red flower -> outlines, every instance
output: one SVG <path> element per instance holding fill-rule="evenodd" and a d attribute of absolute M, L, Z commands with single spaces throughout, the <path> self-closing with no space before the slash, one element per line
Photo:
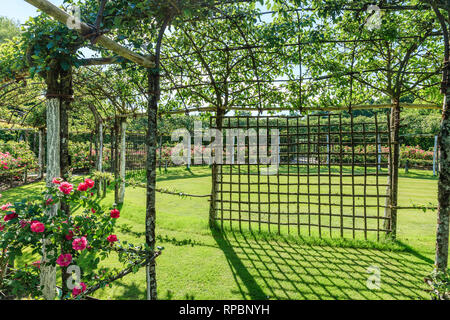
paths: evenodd
<path fill-rule="evenodd" d="M 62 183 L 63 180 L 60 178 L 53 178 L 52 183 L 57 184 L 58 184 L 58 185 Z"/>
<path fill-rule="evenodd" d="M 69 266 L 72 261 L 72 255 L 70 254 L 61 254 L 56 261 L 56 263 L 62 267 L 65 267 Z"/>
<path fill-rule="evenodd" d="M 112 209 L 110 212 L 111 219 L 112 218 L 119 218 L 120 216 L 120 211 L 117 209 Z"/>
<path fill-rule="evenodd" d="M 41 262 L 42 261 L 38 260 L 34 262 L 33 261 L 32 265 L 37 268 L 40 269 L 40 266 Z"/>
<path fill-rule="evenodd" d="M 71 193 L 73 189 L 73 185 L 67 182 L 62 182 L 58 188 L 61 192 L 67 195 Z"/>
<path fill-rule="evenodd" d="M 44 232 L 45 228 L 44 224 L 38 221 L 33 221 L 30 227 L 32 232 L 39 233 L 40 233 Z"/>
<path fill-rule="evenodd" d="M 87 241 L 86 237 L 82 237 L 80 238 L 76 238 L 72 243 L 72 247 L 74 250 L 78 250 L 81 251 L 85 249 L 87 245 Z"/>
<path fill-rule="evenodd" d="M 88 189 L 88 185 L 85 183 L 80 183 L 77 188 L 77 190 L 82 192 L 87 190 Z"/>
<path fill-rule="evenodd" d="M 94 213 L 96 213 L 96 210 L 93 208 L 91 208 L 91 212 Z"/>
<path fill-rule="evenodd" d="M 117 242 L 118 240 L 117 236 L 115 235 L 110 235 L 107 237 L 107 241 L 111 243 Z"/>
<path fill-rule="evenodd" d="M 5 215 L 4 220 L 6 222 L 18 217 L 18 215 L 14 212 L 13 212 L 10 214 Z"/>
<path fill-rule="evenodd" d="M 5 225 L 4 227 L 1 223 L 0 226 L 0 231 L 3 231 L 5 227 Z"/>
<path fill-rule="evenodd" d="M 9 203 L 2 205 L 0 208 L 2 211 L 6 211 L 8 208 L 14 206 L 10 203 Z"/>
<path fill-rule="evenodd" d="M 79 285 L 74 288 L 73 287 L 72 294 L 75 297 L 82 293 L 86 291 L 86 287 L 85 283 L 81 282 Z"/>
<path fill-rule="evenodd" d="M 46 204 L 47 206 L 51 204 L 52 202 L 53 204 L 53 200 L 54 199 L 50 198 L 46 200 Z"/>
<path fill-rule="evenodd" d="M 95 183 L 93 180 L 87 178 L 86 180 L 85 178 L 85 183 L 88 187 L 90 189 L 94 187 Z"/>

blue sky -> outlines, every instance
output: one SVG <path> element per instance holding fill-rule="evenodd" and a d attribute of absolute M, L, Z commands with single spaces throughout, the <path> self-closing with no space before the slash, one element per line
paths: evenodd
<path fill-rule="evenodd" d="M 26 21 L 29 17 L 37 15 L 37 9 L 23 0 L 0 0 L 0 16 L 6 16 L 18 20 L 22 23 Z M 58 6 L 62 4 L 64 0 L 50 0 L 51 3 Z"/>

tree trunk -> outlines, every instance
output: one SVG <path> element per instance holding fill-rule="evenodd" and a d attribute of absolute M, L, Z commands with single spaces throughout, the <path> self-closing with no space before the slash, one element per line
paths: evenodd
<path fill-rule="evenodd" d="M 120 147 L 120 187 L 119 194 L 118 203 L 121 204 L 124 202 L 125 193 L 126 165 L 126 131 L 127 125 L 126 118 L 121 119 L 121 126 L 120 130 L 121 134 L 120 139 L 121 140 Z"/>
<path fill-rule="evenodd" d="M 60 167 L 60 102 L 59 98 L 49 98 L 47 102 L 47 167 L 46 180 L 47 186 L 51 186 L 53 178 L 61 176 Z M 56 265 L 48 265 L 44 264 L 48 261 L 48 256 L 54 254 L 54 252 L 49 252 L 46 248 L 49 240 L 44 239 L 43 252 L 40 277 L 40 284 L 44 299 L 53 300 L 56 295 Z M 48 213 L 51 216 L 57 215 L 58 205 L 53 205 Z"/>
<path fill-rule="evenodd" d="M 209 224 L 211 228 L 215 225 L 216 213 L 217 190 L 217 184 L 219 176 L 218 169 L 218 165 L 213 160 L 212 167 L 212 178 L 211 197 L 209 215 Z M 223 121 L 223 117 L 225 113 L 223 109 L 218 108 L 216 112 L 216 129 L 222 131 Z M 215 159 L 215 157 L 212 158 Z"/>
<path fill-rule="evenodd" d="M 146 216 L 146 242 L 153 252 L 155 249 L 155 243 L 156 237 L 155 233 L 156 219 L 156 160 L 157 138 L 157 117 L 159 82 L 160 79 L 159 70 L 148 69 L 148 85 L 151 95 L 149 99 L 148 112 L 147 145 L 147 193 Z M 146 268 L 147 282 L 147 300 L 157 300 L 156 267 L 155 261 L 151 261 Z"/>
<path fill-rule="evenodd" d="M 437 269 L 444 272 L 447 268 L 448 264 L 449 223 L 450 203 L 450 106 L 450 67 L 448 61 L 446 67 L 447 71 L 445 80 L 447 84 L 445 88 L 445 92 L 442 121 L 438 138 L 438 142 L 440 153 L 439 182 L 438 180 L 438 211 L 436 239 L 436 249 L 435 264 Z"/>
<path fill-rule="evenodd" d="M 393 107 L 391 108 L 390 121 L 390 141 L 391 141 L 389 157 L 389 174 L 387 192 L 388 197 L 386 200 L 385 217 L 390 219 L 385 221 L 385 228 L 387 231 L 387 236 L 392 239 L 396 239 L 397 223 L 397 215 L 398 193 L 399 158 L 400 154 L 399 134 L 400 124 L 400 108 L 399 99 L 392 100 Z"/>
<path fill-rule="evenodd" d="M 98 142 L 97 163 L 97 171 L 99 172 L 103 172 L 103 122 L 101 121 L 99 122 L 98 135 Z M 100 178 L 97 182 L 97 195 L 100 196 L 100 191 L 102 188 L 102 183 L 105 183 Z"/>
<path fill-rule="evenodd" d="M 38 179 L 43 179 L 44 175 L 45 159 L 44 140 L 45 129 L 44 128 L 40 128 L 39 130 L 38 137 L 39 144 L 38 159 L 39 172 L 38 173 Z"/>
<path fill-rule="evenodd" d="M 119 187 L 120 165 L 119 149 L 120 147 L 120 129 L 119 120 L 116 116 L 114 124 L 114 179 L 115 183 L 114 184 L 114 200 L 116 204 L 119 203 Z"/>

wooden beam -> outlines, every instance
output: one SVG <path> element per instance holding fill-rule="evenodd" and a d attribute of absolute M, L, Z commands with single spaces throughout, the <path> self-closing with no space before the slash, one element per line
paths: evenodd
<path fill-rule="evenodd" d="M 186 110 L 184 109 L 162 112 L 160 113 L 173 114 L 181 114 L 195 112 L 203 112 L 214 111 L 217 109 L 213 107 L 205 107 L 203 108 L 194 108 Z M 441 106 L 433 104 L 422 104 L 400 103 L 400 107 L 406 108 L 427 109 L 432 109 L 441 110 Z M 344 111 L 349 109 L 348 106 L 334 106 L 330 107 L 305 107 L 302 111 Z M 353 105 L 352 110 L 374 109 L 387 108 L 392 108 L 392 104 L 378 104 L 376 105 Z M 267 108 L 263 108 L 263 111 L 301 111 L 298 109 L 282 107 L 269 107 Z M 256 108 L 236 107 L 228 107 L 227 111 L 231 110 L 238 111 L 260 111 Z"/>
<path fill-rule="evenodd" d="M 120 56 L 117 56 L 113 57 L 95 58 L 81 59 L 77 60 L 78 63 L 83 66 L 92 66 L 105 65 L 116 64 L 120 62 L 121 58 Z"/>
<path fill-rule="evenodd" d="M 147 56 L 143 56 L 132 51 L 122 46 L 114 41 L 103 35 L 100 35 L 97 39 L 97 43 L 102 46 L 114 52 L 119 55 L 140 65 L 147 68 L 152 68 L 155 66 L 154 62 L 151 58 Z M 74 18 L 63 10 L 54 5 L 46 0 L 25 0 L 25 1 L 51 16 L 58 21 L 65 24 L 69 21 Z M 80 30 L 76 30 L 81 34 L 88 34 L 92 32 L 92 27 L 85 23 L 80 21 Z"/>

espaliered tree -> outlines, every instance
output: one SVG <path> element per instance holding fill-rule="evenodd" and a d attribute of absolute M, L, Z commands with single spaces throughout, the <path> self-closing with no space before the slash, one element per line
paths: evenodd
<path fill-rule="evenodd" d="M 390 118 L 392 150 L 389 160 L 390 179 L 387 189 L 386 215 L 387 219 L 385 227 L 389 237 L 396 238 L 398 186 L 400 113 L 402 99 L 412 96 L 419 101 L 426 101 L 437 104 L 437 86 L 441 66 L 440 55 L 442 44 L 439 32 L 436 31 L 438 26 L 429 8 L 405 9 L 411 1 L 401 1 L 398 7 L 381 9 L 379 21 L 374 21 L 374 13 L 368 11 L 368 5 L 360 2 L 327 1 L 315 12 L 307 12 L 302 15 L 290 14 L 286 17 L 281 14 L 291 9 L 285 2 L 277 2 L 273 8 L 280 12 L 277 25 L 288 24 L 285 32 L 280 31 L 284 38 L 294 42 L 305 44 L 290 48 L 287 56 L 293 66 L 299 67 L 302 73 L 289 75 L 305 80 L 290 83 L 286 88 L 292 97 L 286 101 L 294 106 L 300 99 L 302 108 L 325 106 L 347 106 L 348 110 L 352 110 L 352 106 L 363 104 L 386 103 L 392 105 Z M 300 25 L 305 26 L 294 33 L 286 30 L 297 30 L 295 26 Z M 378 8 L 384 8 L 381 2 Z M 297 98 L 300 91 L 301 99 Z"/>
<path fill-rule="evenodd" d="M 214 8 L 206 20 L 194 20 L 186 22 L 182 28 L 176 29 L 167 37 L 163 58 L 161 65 L 164 72 L 164 85 L 166 95 L 163 100 L 166 110 L 170 112 L 186 112 L 195 111 L 214 112 L 216 116 L 215 121 L 215 129 L 222 130 L 223 118 L 232 108 L 242 108 L 262 112 L 267 104 L 272 104 L 282 99 L 283 93 L 278 91 L 274 80 L 285 72 L 285 65 L 283 60 L 278 59 L 280 52 L 273 52 L 272 44 L 266 38 L 268 32 L 266 24 L 255 25 L 255 21 L 259 21 L 259 11 L 255 7 L 255 2 L 247 4 L 232 4 L 225 7 Z M 218 172 L 218 165 L 213 161 L 212 166 L 212 184 L 209 220 L 210 225 L 214 226 L 216 211 L 216 203 Z M 256 43 L 262 47 L 255 49 L 251 47 Z M 216 156 L 220 150 L 215 150 Z"/>

